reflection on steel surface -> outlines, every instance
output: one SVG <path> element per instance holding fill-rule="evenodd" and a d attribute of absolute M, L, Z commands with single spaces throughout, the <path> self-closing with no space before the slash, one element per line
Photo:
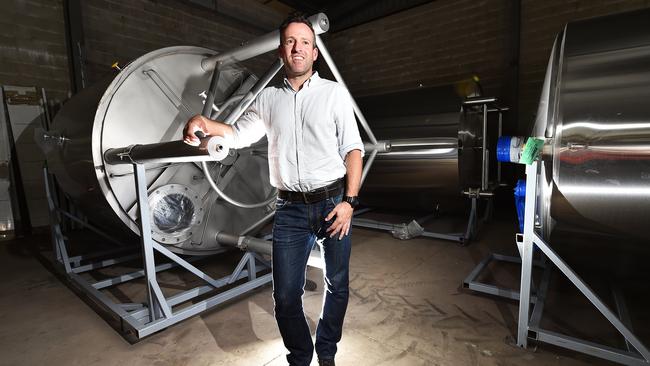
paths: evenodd
<path fill-rule="evenodd" d="M 617 18 L 607 17 L 570 23 L 558 37 L 550 59 L 534 132 L 538 136 L 543 134 L 549 137 L 543 153 L 544 173 L 537 184 L 543 189 L 538 199 L 541 205 L 540 219 L 545 237 L 550 236 L 555 220 L 600 232 L 618 234 L 622 233 L 650 239 L 647 223 L 650 215 L 650 123 L 650 11 L 646 10 L 626 14 Z"/>
<path fill-rule="evenodd" d="M 482 120 L 483 116 L 482 106 L 463 106 L 464 97 L 478 94 L 478 86 L 473 81 L 465 91 L 467 95 L 459 95 L 456 85 L 439 86 L 357 98 L 357 102 L 366 115 L 371 128 L 380 142 L 387 141 L 388 152 L 380 152 L 364 183 L 361 194 L 364 203 L 376 206 L 396 206 L 414 208 L 431 209 L 437 203 L 447 203 L 446 209 L 464 207 L 461 193 L 464 189 L 481 187 Z M 496 162 L 490 164 L 491 181 L 496 180 Z M 496 144 L 496 132 L 494 140 L 487 143 L 490 147 Z"/>
<path fill-rule="evenodd" d="M 202 60 L 216 52 L 198 47 L 172 47 L 154 51 L 135 60 L 115 75 L 111 75 L 98 84 L 84 90 L 66 103 L 55 119 L 52 129 L 60 136 L 65 137 L 65 143 L 49 147 L 48 163 L 60 186 L 93 222 L 101 224 L 109 230 L 116 231 L 126 226 L 137 234 L 137 205 L 132 164 L 115 165 L 107 164 L 104 154 L 111 149 L 134 145 L 160 144 L 164 147 L 181 138 L 182 130 L 189 115 L 200 113 L 204 100 L 201 95 L 209 85 L 209 80 L 201 66 Z M 159 164 L 152 160 L 146 167 L 148 188 L 155 226 L 153 238 L 175 252 L 190 254 L 208 254 L 224 250 L 214 238 L 218 231 L 239 233 L 266 216 L 270 208 L 242 209 L 230 206 L 219 200 L 207 182 L 199 165 L 194 163 Z M 264 141 L 249 149 L 228 155 L 227 149 L 221 149 L 220 154 L 229 156 L 220 164 L 210 163 L 213 179 L 230 197 L 247 202 L 260 202 L 271 194 L 266 156 L 253 152 L 266 149 Z M 227 115 L 256 82 L 256 77 L 237 65 L 231 65 L 221 70 L 214 110 L 220 111 L 215 117 Z M 162 212 L 160 203 L 179 199 L 188 203 L 185 207 L 192 210 L 175 210 Z M 188 145 L 178 141 L 178 154 L 185 156 Z M 157 151 L 151 151 L 152 157 L 157 156 Z M 175 220 L 178 226 L 170 225 Z"/>

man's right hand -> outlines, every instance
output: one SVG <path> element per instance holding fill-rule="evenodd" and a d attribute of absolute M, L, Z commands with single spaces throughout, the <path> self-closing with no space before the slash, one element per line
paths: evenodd
<path fill-rule="evenodd" d="M 196 132 L 199 131 L 206 135 L 210 135 L 208 125 L 215 122 L 201 115 L 196 115 L 187 122 L 183 131 L 184 135 L 184 142 L 190 145 L 194 146 L 198 146 L 200 143 L 200 139 L 196 136 Z"/>

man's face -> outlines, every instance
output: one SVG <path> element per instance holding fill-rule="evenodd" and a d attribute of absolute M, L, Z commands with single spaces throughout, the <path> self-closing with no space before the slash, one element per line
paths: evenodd
<path fill-rule="evenodd" d="M 285 72 L 288 77 L 298 77 L 306 74 L 311 73 L 314 62 L 318 55 L 318 51 L 314 45 L 314 35 L 311 30 L 306 24 L 300 23 L 290 23 L 284 31 L 281 43 L 279 47 L 279 53 L 284 63 Z"/>

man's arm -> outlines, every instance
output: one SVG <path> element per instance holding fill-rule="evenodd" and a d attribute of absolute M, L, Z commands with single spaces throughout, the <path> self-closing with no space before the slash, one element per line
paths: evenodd
<path fill-rule="evenodd" d="M 362 156 L 360 150 L 351 150 L 346 156 L 345 160 L 346 170 L 346 188 L 345 195 L 350 196 L 357 196 L 359 192 L 362 172 Z M 338 234 L 339 240 L 349 233 L 351 225 L 353 210 L 352 206 L 347 202 L 343 201 L 336 206 L 328 215 L 325 219 L 329 221 L 336 216 L 336 220 L 329 226 L 328 230 L 331 238 Z"/>
<path fill-rule="evenodd" d="M 198 131 L 200 131 L 207 135 L 218 136 L 233 135 L 233 127 L 224 123 L 212 120 L 201 115 L 196 115 L 187 122 L 183 132 L 184 134 L 184 142 L 185 142 L 191 145 L 199 145 L 199 138 L 194 134 Z"/>
<path fill-rule="evenodd" d="M 346 156 L 345 162 L 346 168 L 346 186 L 345 195 L 350 196 L 358 196 L 360 188 L 361 179 L 362 173 L 362 158 L 360 150 L 351 150 Z"/>

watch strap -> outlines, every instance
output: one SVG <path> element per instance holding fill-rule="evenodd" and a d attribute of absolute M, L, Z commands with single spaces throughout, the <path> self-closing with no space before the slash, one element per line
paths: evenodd
<path fill-rule="evenodd" d="M 359 204 L 358 196 L 347 196 L 347 195 L 343 197 L 343 201 L 348 203 L 353 209 L 357 207 Z"/>

